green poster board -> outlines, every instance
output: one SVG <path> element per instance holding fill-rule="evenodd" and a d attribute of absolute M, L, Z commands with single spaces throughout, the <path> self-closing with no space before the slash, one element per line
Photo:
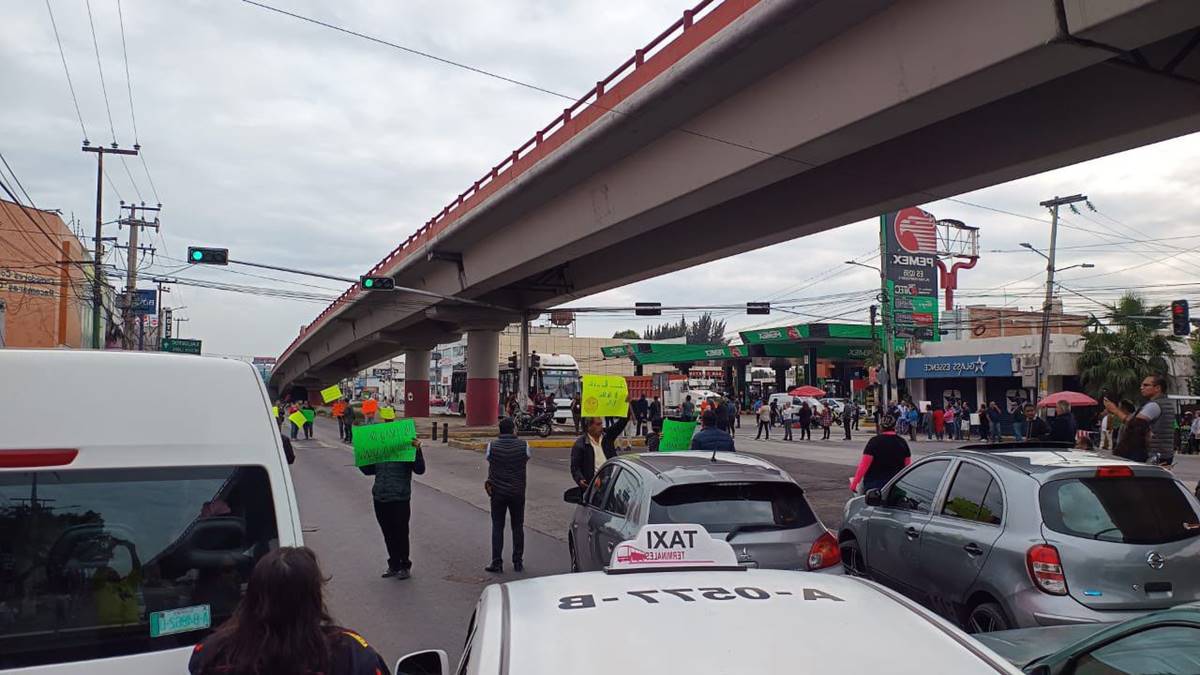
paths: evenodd
<path fill-rule="evenodd" d="M 392 422 L 353 427 L 352 443 L 354 454 L 355 466 L 359 467 L 386 462 L 413 462 L 416 458 L 416 449 L 411 445 L 416 436 L 415 422 L 411 419 L 402 419 Z"/>
<path fill-rule="evenodd" d="M 696 421 L 682 422 L 668 419 L 663 421 L 663 428 L 659 443 L 659 452 L 668 452 L 683 451 L 690 449 L 691 442 L 697 423 Z"/>
<path fill-rule="evenodd" d="M 310 423 L 314 421 L 316 413 L 314 409 L 302 409 L 300 412 L 304 417 L 306 421 Z"/>

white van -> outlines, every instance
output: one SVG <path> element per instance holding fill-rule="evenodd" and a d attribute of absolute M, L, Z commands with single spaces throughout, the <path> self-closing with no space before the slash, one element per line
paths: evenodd
<path fill-rule="evenodd" d="M 777 401 L 778 406 L 781 411 L 786 404 L 791 403 L 794 414 L 798 414 L 800 408 L 803 403 L 808 403 L 813 412 L 814 417 L 818 417 L 824 412 L 825 406 L 822 402 L 815 398 L 811 397 L 793 396 L 785 392 L 772 394 L 764 404 L 769 406 L 772 401 Z"/>
<path fill-rule="evenodd" d="M 294 493 L 281 442 L 260 375 L 251 365 L 237 361 L 195 356 L 144 353 L 0 349 L 0 672 L 112 674 L 184 673 L 194 645 L 232 614 L 256 560 L 277 546 L 303 544 Z"/>

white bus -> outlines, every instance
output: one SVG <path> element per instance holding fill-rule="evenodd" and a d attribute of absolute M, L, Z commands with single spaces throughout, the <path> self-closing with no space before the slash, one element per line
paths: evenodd
<path fill-rule="evenodd" d="M 576 359 L 568 354 L 539 354 L 539 364 L 529 369 L 530 378 L 529 392 L 539 391 L 553 398 L 556 404 L 555 422 L 559 424 L 572 424 L 570 408 L 572 396 L 581 392 L 581 377 Z M 518 391 L 519 370 L 509 367 L 507 363 L 502 363 L 499 372 L 499 408 L 496 413 L 502 415 L 504 403 L 511 394 Z M 466 370 L 456 370 L 452 375 L 451 393 L 452 409 L 460 414 L 464 414 L 466 402 Z"/>

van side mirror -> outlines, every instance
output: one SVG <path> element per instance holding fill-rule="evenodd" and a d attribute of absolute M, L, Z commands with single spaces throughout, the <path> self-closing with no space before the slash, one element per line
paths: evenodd
<path fill-rule="evenodd" d="M 883 501 L 881 493 L 879 489 L 871 489 L 866 491 L 865 496 L 865 505 L 874 507 L 882 505 Z"/>
<path fill-rule="evenodd" d="M 564 491 L 563 496 L 564 503 L 578 504 L 582 503 L 582 498 L 583 490 L 581 487 L 575 486 Z"/>
<path fill-rule="evenodd" d="M 393 671 L 395 675 L 449 675 L 449 663 L 447 653 L 443 650 L 428 650 L 412 653 L 399 659 Z"/>

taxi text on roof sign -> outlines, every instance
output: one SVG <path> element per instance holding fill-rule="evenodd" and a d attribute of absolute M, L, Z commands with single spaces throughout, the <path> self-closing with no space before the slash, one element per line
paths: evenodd
<path fill-rule="evenodd" d="M 740 569 L 731 546 L 726 541 L 713 539 L 702 525 L 695 524 L 655 524 L 642 526 L 635 539 L 623 542 L 615 547 L 607 571 L 613 573 L 651 569 L 708 567 Z"/>

